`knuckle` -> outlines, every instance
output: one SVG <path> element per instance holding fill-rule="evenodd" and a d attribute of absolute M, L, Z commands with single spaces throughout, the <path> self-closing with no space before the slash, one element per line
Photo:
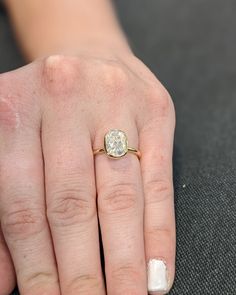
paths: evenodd
<path fill-rule="evenodd" d="M 76 57 L 72 57 L 61 55 L 52 55 L 43 60 L 43 65 L 42 78 L 47 91 L 50 95 L 58 97 L 62 97 L 66 94 L 70 94 L 75 87 L 78 79 L 80 66 L 79 65 L 79 61 Z"/>
<path fill-rule="evenodd" d="M 11 129 L 17 126 L 19 118 L 18 115 L 15 104 L 9 98 L 4 98 L 0 96 L 0 126 L 2 127 L 6 127 Z"/>
<path fill-rule="evenodd" d="M 6 74 L 2 74 L 0 77 L 0 128 L 14 129 L 19 126 L 20 119 L 20 115 L 19 115 L 22 111 L 22 99 L 19 99 L 19 94 L 13 93 L 12 89 L 12 85 L 16 82 L 12 79 L 10 72 Z"/>
<path fill-rule="evenodd" d="M 30 85 L 26 90 L 22 85 L 22 77 L 18 76 L 18 73 L 14 73 L 10 72 L 2 75 L 4 76 L 0 76 L 0 129 L 7 132 L 20 130 L 22 129 L 18 127 L 23 127 L 29 130 L 39 127 L 40 107 L 38 102 L 38 98 L 36 93 L 35 86 Z"/>
<path fill-rule="evenodd" d="M 101 291 L 103 288 L 102 280 L 96 275 L 88 274 L 82 274 L 84 275 L 79 275 L 74 278 L 69 283 L 65 288 L 65 294 L 75 294 L 75 292 L 80 292 L 80 294 L 88 294 L 91 290 L 91 292 L 96 290 L 96 291 L 98 294 L 100 289 Z"/>
<path fill-rule="evenodd" d="M 151 241 L 156 244 L 160 244 L 169 245 L 171 246 L 174 245 L 175 237 L 175 233 L 174 228 L 169 227 L 171 226 L 164 228 L 165 227 L 153 226 L 152 227 L 146 230 L 145 234 L 148 238 Z"/>
<path fill-rule="evenodd" d="M 166 117 L 173 113 L 174 111 L 174 105 L 170 95 L 168 91 L 162 86 L 161 87 L 153 87 L 149 89 L 148 94 L 148 98 L 151 109 L 152 110 L 154 111 L 155 115 L 157 115 L 159 117 Z"/>
<path fill-rule="evenodd" d="M 145 239 L 152 249 L 158 249 L 159 255 L 167 258 L 173 261 L 174 261 L 175 257 L 176 234 L 174 223 L 173 225 L 168 224 L 170 225 L 160 226 L 158 225 L 149 227 L 151 228 L 145 228 Z"/>
<path fill-rule="evenodd" d="M 132 281 L 132 286 L 136 286 L 139 285 L 140 279 L 142 276 L 140 269 L 142 269 L 141 267 L 137 267 L 137 265 L 127 264 L 126 265 L 122 265 L 118 267 L 111 271 L 111 274 L 112 280 L 116 281 L 119 284 L 124 284 L 129 285 Z"/>
<path fill-rule="evenodd" d="M 96 212 L 95 200 L 88 195 L 90 194 L 86 191 L 81 189 L 68 189 L 55 192 L 49 198 L 52 199 L 51 204 L 48 205 L 47 211 L 47 215 L 50 223 L 54 226 L 64 226 L 71 225 L 90 220 L 93 218 Z"/>
<path fill-rule="evenodd" d="M 98 198 L 98 203 L 99 211 L 104 213 L 123 212 L 121 211 L 133 210 L 137 207 L 137 203 L 138 187 L 133 183 L 118 183 L 120 184 L 108 185 L 102 189 L 100 193 L 98 191 L 99 200 Z"/>
<path fill-rule="evenodd" d="M 112 94 L 119 94 L 124 91 L 128 83 L 128 75 L 124 68 L 117 62 L 112 61 L 114 62 L 104 63 L 103 66 L 103 72 L 102 76 L 103 84 L 107 90 L 108 89 Z"/>
<path fill-rule="evenodd" d="M 38 105 L 33 105 L 32 101 L 27 101 L 27 98 L 19 99 L 19 94 L 13 94 L 7 95 L 2 98 L 0 93 L 0 129 L 7 132 L 6 133 L 12 134 L 11 131 L 16 132 L 23 129 L 28 131 L 29 130 L 31 131 L 40 128 L 40 111 Z"/>
<path fill-rule="evenodd" d="M 27 276 L 23 279 L 22 280 L 24 285 L 26 289 L 32 289 L 30 290 L 44 286 L 54 285 L 58 284 L 58 279 L 56 274 L 52 272 L 35 272 Z"/>
<path fill-rule="evenodd" d="M 33 235 L 40 233 L 45 227 L 47 223 L 45 214 L 43 213 L 41 209 L 34 208 L 34 209 L 27 208 L 23 209 L 21 208 L 13 211 L 5 212 L 1 219 L 1 223 L 4 234 L 9 238 L 18 240 L 25 239 Z"/>
<path fill-rule="evenodd" d="M 162 202 L 168 200 L 168 199 L 173 197 L 174 192 L 173 191 L 173 186 L 172 182 L 173 181 L 160 179 L 156 178 L 152 178 L 154 179 L 150 179 L 145 185 L 144 191 L 145 189 L 146 203 L 147 205 L 150 204 Z"/>

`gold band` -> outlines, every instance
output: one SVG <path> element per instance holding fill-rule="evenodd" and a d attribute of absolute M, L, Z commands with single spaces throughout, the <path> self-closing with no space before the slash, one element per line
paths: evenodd
<path fill-rule="evenodd" d="M 138 150 L 134 148 L 129 147 L 127 152 L 131 153 L 135 155 L 140 159 L 141 157 L 141 152 Z M 100 154 L 105 154 L 103 153 L 107 154 L 104 148 L 100 148 L 102 149 L 95 149 L 93 152 L 94 156 Z M 113 156 L 112 158 L 114 158 Z"/>

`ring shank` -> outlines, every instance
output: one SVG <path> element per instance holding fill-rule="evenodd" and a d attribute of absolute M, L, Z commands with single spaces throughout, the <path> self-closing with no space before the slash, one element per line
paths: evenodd
<path fill-rule="evenodd" d="M 140 159 L 141 157 L 141 152 L 138 150 L 134 148 L 129 147 L 128 149 L 128 153 L 131 153 L 135 155 Z M 103 148 L 99 149 L 95 149 L 93 152 L 94 156 L 95 155 L 106 153 L 105 149 Z"/>

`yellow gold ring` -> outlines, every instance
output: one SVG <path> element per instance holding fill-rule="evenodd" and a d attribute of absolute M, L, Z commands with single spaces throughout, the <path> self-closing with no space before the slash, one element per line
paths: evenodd
<path fill-rule="evenodd" d="M 105 134 L 104 139 L 104 148 L 96 149 L 93 151 L 94 155 L 105 153 L 108 157 L 116 159 L 120 158 L 124 156 L 128 153 L 131 153 L 135 155 L 140 159 L 141 155 L 140 151 L 134 148 L 128 146 L 128 139 L 126 135 L 123 131 L 116 129 L 112 129 Z"/>

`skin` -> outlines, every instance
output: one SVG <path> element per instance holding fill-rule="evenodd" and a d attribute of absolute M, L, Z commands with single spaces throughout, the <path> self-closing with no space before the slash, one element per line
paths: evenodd
<path fill-rule="evenodd" d="M 132 53 L 120 29 L 109 2 L 104 0 L 96 1 L 75 1 L 71 7 L 63 2 L 47 1 L 47 5 L 38 1 L 25 0 L 19 1 L 10 0 L 6 2 L 26 58 L 35 61 L 22 68 L 0 75 L 0 216 L 2 232 L 0 238 L 0 295 L 7 295 L 15 284 L 15 276 L 22 295 L 96 294 L 101 295 L 140 295 L 147 294 L 146 263 L 150 258 L 160 258 L 166 262 L 169 278 L 169 287 L 173 284 L 175 268 L 175 227 L 172 172 L 172 154 L 175 120 L 174 106 L 169 94 L 147 67 Z M 140 162 L 135 155 L 129 154 L 118 160 L 111 159 L 104 155 L 93 156 L 92 150 L 103 146 L 104 133 L 113 128 L 124 130 L 128 136 L 130 146 L 139 148 L 142 154 Z M 58 33 L 63 25 L 60 18 L 53 14 L 57 6 L 59 16 L 67 8 L 66 20 L 71 28 L 68 42 L 63 50 L 57 44 L 63 44 L 63 33 L 57 40 Z M 106 290 L 101 264 L 98 228 L 98 221 L 100 225 L 105 261 Z M 34 19 L 44 17 L 45 22 L 34 23 Z M 23 17 L 32 23 L 31 27 L 22 21 Z M 39 39 L 45 25 L 45 38 Z M 75 30 L 75 21 L 81 24 Z"/>

